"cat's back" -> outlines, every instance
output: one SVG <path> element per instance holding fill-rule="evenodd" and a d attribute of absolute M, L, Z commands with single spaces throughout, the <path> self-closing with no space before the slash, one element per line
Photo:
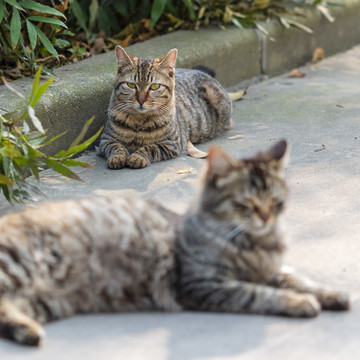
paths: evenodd
<path fill-rule="evenodd" d="M 136 196 L 131 197 L 93 198 L 80 200 L 44 203 L 37 208 L 30 208 L 20 212 L 6 215 L 0 218 L 0 289 L 4 287 L 20 292 L 31 289 L 40 295 L 44 288 L 51 292 L 62 301 L 67 304 L 70 298 L 66 293 L 72 293 L 76 289 L 76 296 L 71 295 L 73 312 L 82 311 L 100 311 L 108 309 L 148 308 L 154 306 L 154 302 L 141 294 L 146 293 L 152 294 L 154 288 L 170 287 L 174 266 L 172 223 L 176 221 L 176 215 L 155 203 Z M 164 306 L 160 295 L 157 307 Z"/>
<path fill-rule="evenodd" d="M 200 143 L 211 139 L 223 131 L 230 128 L 232 123 L 231 119 L 232 113 L 232 104 L 227 92 L 219 82 L 213 77 L 203 71 L 177 68 L 175 74 L 176 119 L 179 125 L 182 129 L 181 133 L 183 134 L 182 141 L 185 142 L 187 137 L 194 143 Z"/>

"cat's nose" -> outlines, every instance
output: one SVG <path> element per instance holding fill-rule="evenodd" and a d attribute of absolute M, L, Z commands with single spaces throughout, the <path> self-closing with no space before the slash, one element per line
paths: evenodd
<path fill-rule="evenodd" d="M 264 212 L 260 214 L 260 218 L 262 219 L 264 223 L 267 223 L 270 217 L 270 214 L 268 212 Z"/>
<path fill-rule="evenodd" d="M 143 105 L 146 99 L 146 98 L 142 96 L 138 96 L 138 98 L 137 99 L 140 105 Z"/>

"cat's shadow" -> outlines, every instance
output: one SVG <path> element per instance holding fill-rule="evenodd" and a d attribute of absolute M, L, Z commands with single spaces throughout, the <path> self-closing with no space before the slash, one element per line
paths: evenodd
<path fill-rule="evenodd" d="M 36 356 L 36 360 L 63 359 L 65 355 L 67 359 L 77 359 L 84 358 L 88 360 L 97 359 L 131 359 L 181 360 L 218 358 L 231 357 L 258 351 L 261 347 L 269 344 L 269 335 L 279 332 L 283 336 L 293 328 L 297 332 L 301 326 L 307 327 L 308 321 L 296 319 L 287 319 L 278 317 L 237 314 L 228 314 L 183 312 L 175 314 L 167 313 L 153 313 L 115 314 L 80 316 L 46 325 L 47 337 L 41 349 L 33 349 L 17 345 L 10 342 L 1 341 L 0 357 L 8 359 L 15 358 L 27 359 Z"/>

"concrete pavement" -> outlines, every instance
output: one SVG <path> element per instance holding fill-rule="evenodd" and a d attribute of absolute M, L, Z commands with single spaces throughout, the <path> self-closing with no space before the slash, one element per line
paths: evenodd
<path fill-rule="evenodd" d="M 177 47 L 179 51 L 177 66 L 190 68 L 196 65 L 202 64 L 216 69 L 218 79 L 225 86 L 231 86 L 257 75 L 277 75 L 310 61 L 316 47 L 323 47 L 327 56 L 347 49 L 360 42 L 360 0 L 337 0 L 340 6 L 331 6 L 330 11 L 335 17 L 335 22 L 329 22 L 318 9 L 306 10 L 306 17 L 297 17 L 297 21 L 313 30 L 313 34 L 292 27 L 287 29 L 276 20 L 262 22 L 262 26 L 269 32 L 270 36 L 266 37 L 256 29 L 248 28 L 240 29 L 229 26 L 224 32 L 217 27 L 202 28 L 198 31 L 178 31 L 127 47 L 132 56 L 151 58 L 162 56 L 172 48 Z M 87 120 L 94 116 L 94 121 L 87 135 L 91 136 L 103 125 L 117 65 L 114 52 L 89 58 L 83 61 L 54 70 L 56 77 L 36 107 L 36 112 L 49 136 L 55 136 L 65 131 L 69 132 L 47 148 L 49 153 L 55 153 L 68 147 L 76 137 Z M 0 86 L 0 113 L 24 108 L 23 101 L 9 91 L 4 86 Z M 31 92 L 32 79 L 27 78 L 18 80 L 12 83 L 27 95 Z"/>
<path fill-rule="evenodd" d="M 356 359 L 360 358 L 360 261 L 360 223 L 359 218 L 360 194 L 360 45 L 351 50 L 326 59 L 320 63 L 299 68 L 307 75 L 303 78 L 289 78 L 286 74 L 251 86 L 243 100 L 234 104 L 234 127 L 221 137 L 198 147 L 204 151 L 212 144 L 220 145 L 233 156 L 241 157 L 267 147 L 277 139 L 287 138 L 292 146 L 291 162 L 286 171 L 291 193 L 287 211 L 283 219 L 289 244 L 286 263 L 325 285 L 350 292 L 353 299 L 351 311 L 342 313 L 322 312 L 318 318 L 310 320 L 248 315 L 194 313 L 167 314 L 159 313 L 114 314 L 80 316 L 46 325 L 47 337 L 41 349 L 28 349 L 0 339 L 0 358 L 8 360 L 58 360 L 62 359 L 113 360 L 117 359 L 140 360 L 250 360 Z M 174 160 L 153 164 L 142 170 L 125 169 L 114 171 L 107 170 L 105 160 L 90 152 L 82 159 L 94 164 L 95 168 L 81 173 L 84 183 L 65 179 L 48 170 L 43 173 L 41 188 L 50 199 L 57 199 L 104 195 L 114 196 L 137 191 L 147 197 L 157 199 L 178 212 L 183 212 L 195 196 L 197 179 L 205 161 L 184 155 Z M 232 135 L 242 135 L 242 139 L 228 140 Z M 179 175 L 176 170 L 188 170 L 192 172 Z M 6 204 L 1 211 L 8 211 Z"/>

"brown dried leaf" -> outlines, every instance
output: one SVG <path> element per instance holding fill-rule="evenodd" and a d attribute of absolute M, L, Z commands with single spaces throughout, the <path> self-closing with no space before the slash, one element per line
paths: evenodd
<path fill-rule="evenodd" d="M 67 9 L 68 9 L 69 5 L 69 0 L 65 0 L 61 2 L 61 4 L 54 6 L 55 9 L 64 14 Z"/>
<path fill-rule="evenodd" d="M 241 139 L 243 138 L 243 135 L 236 135 L 234 136 L 228 137 L 228 140 L 232 140 Z"/>
<path fill-rule="evenodd" d="M 178 174 L 182 174 L 191 173 L 192 172 L 191 169 L 186 169 L 188 170 L 177 170 L 176 173 Z"/>
<path fill-rule="evenodd" d="M 322 148 L 321 148 L 314 150 L 314 152 L 318 152 L 322 151 L 326 149 L 326 147 L 323 143 L 322 145 Z"/>
<path fill-rule="evenodd" d="M 306 73 L 302 72 L 301 71 L 297 69 L 292 69 L 294 70 L 291 70 L 288 76 L 290 77 L 294 77 L 301 78 L 306 76 Z"/>
<path fill-rule="evenodd" d="M 229 92 L 228 94 L 230 98 L 232 101 L 236 101 L 240 100 L 246 95 L 248 87 L 246 87 L 246 88 L 237 92 Z"/>
<path fill-rule="evenodd" d="M 187 151 L 189 155 L 189 156 L 197 158 L 205 158 L 209 155 L 208 154 L 207 152 L 204 152 L 198 149 L 192 144 L 190 140 L 188 140 L 187 145 Z"/>
<path fill-rule="evenodd" d="M 323 48 L 321 48 L 319 47 L 315 49 L 313 55 L 312 62 L 313 64 L 319 61 L 324 59 L 325 57 L 325 53 Z"/>

